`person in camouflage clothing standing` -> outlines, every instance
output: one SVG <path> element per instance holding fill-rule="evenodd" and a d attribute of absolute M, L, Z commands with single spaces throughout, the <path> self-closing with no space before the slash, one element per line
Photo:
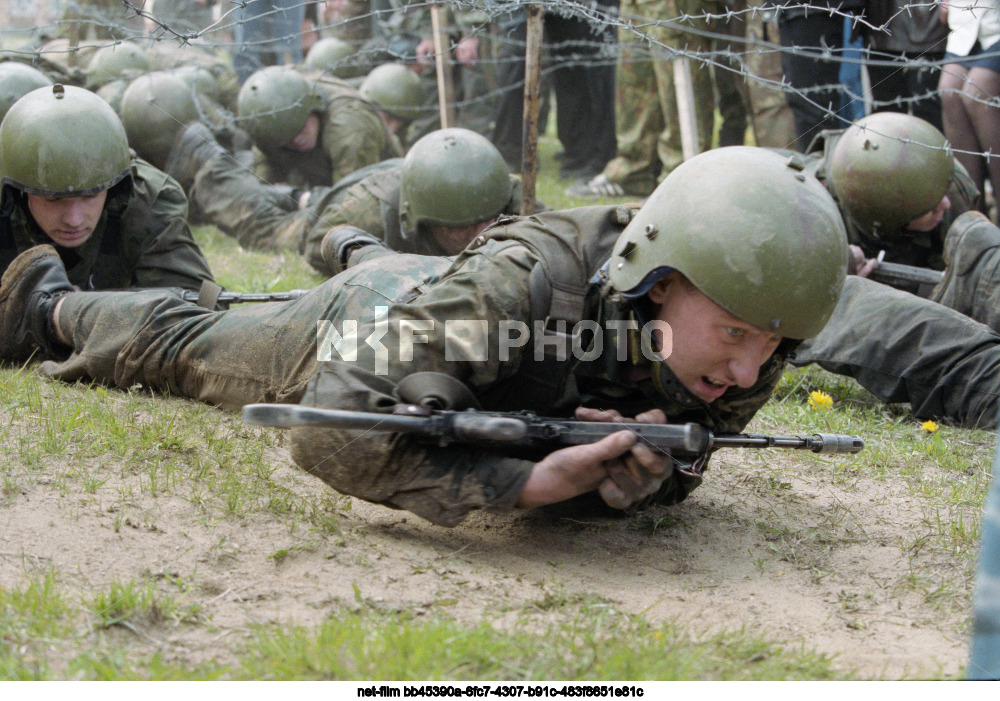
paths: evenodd
<path fill-rule="evenodd" d="M 620 56 L 618 67 L 616 108 L 618 155 L 605 166 L 604 171 L 588 181 L 576 183 L 567 190 L 568 196 L 595 197 L 632 195 L 642 197 L 649 195 L 660 181 L 683 162 L 673 63 L 682 51 L 690 53 L 709 51 L 711 43 L 709 38 L 685 30 L 689 28 L 707 31 L 711 24 L 708 13 L 719 12 L 717 0 L 621 0 L 621 18 L 628 23 L 619 32 Z M 699 151 L 710 149 L 714 123 L 714 101 L 710 67 L 692 59 L 690 65 L 696 109 Z"/>
<path fill-rule="evenodd" d="M 107 104 L 91 92 L 69 86 L 56 85 L 33 90 L 13 105 L 0 127 L 0 269 L 6 269 L 21 252 L 43 243 L 53 244 L 73 284 L 83 290 L 140 287 L 173 287 L 197 291 L 212 276 L 207 262 L 194 240 L 186 220 L 187 200 L 176 182 L 130 152 L 123 124 Z"/>
<path fill-rule="evenodd" d="M 33 343 L 52 360 L 41 365 L 46 374 L 66 380 L 87 378 L 124 387 L 138 383 L 230 409 L 261 401 L 297 402 L 311 406 L 385 412 L 398 402 L 420 402 L 415 377 L 464 385 L 477 404 L 488 410 L 532 409 L 540 414 L 609 422 L 629 416 L 646 423 L 697 421 L 720 433 L 741 430 L 770 396 L 781 375 L 788 351 L 823 327 L 845 283 L 847 252 L 842 220 L 830 196 L 814 178 L 804 177 L 778 154 L 750 147 L 733 147 L 704 153 L 670 174 L 638 214 L 628 207 L 599 206 L 497 221 L 456 259 L 409 255 L 385 256 L 350 268 L 297 300 L 212 313 L 159 291 L 128 294 L 74 292 L 53 252 L 43 246 L 24 253 L 0 283 L 0 357 L 12 343 Z M 663 504 L 683 500 L 701 481 L 708 454 L 689 466 L 675 465 L 668 455 L 652 452 L 629 432 L 617 432 L 596 443 L 532 455 L 484 446 L 428 445 L 405 435 L 379 435 L 315 427 L 291 432 L 292 455 L 297 464 L 340 491 L 451 527 L 476 508 L 531 508 L 594 492 L 609 506 L 621 509 L 651 497 Z M 510 330 L 521 323 L 530 337 L 517 344 Z M 349 339 L 368 339 L 351 351 Z M 665 328 L 673 330 L 669 348 Z"/>

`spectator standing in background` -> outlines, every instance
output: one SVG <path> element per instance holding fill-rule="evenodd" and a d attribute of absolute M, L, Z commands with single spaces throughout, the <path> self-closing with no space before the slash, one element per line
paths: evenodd
<path fill-rule="evenodd" d="M 955 150 L 956 157 L 966 169 L 981 192 L 985 192 L 985 182 L 988 176 L 995 197 L 1000 183 L 1000 158 L 982 154 L 1000 154 L 1000 110 L 991 103 L 1000 95 L 1000 57 L 994 50 L 1000 46 L 1000 7 L 995 0 L 971 0 L 970 5 L 963 7 L 941 5 L 941 13 L 946 17 L 950 30 L 946 52 L 946 63 L 943 68 L 939 85 L 941 95 L 945 135 Z"/>
<path fill-rule="evenodd" d="M 302 0 L 246 0 L 245 4 L 238 8 L 235 13 L 233 64 L 241 83 L 260 68 L 271 65 L 291 65 L 303 61 L 300 33 L 305 17 L 305 6 Z"/>
<path fill-rule="evenodd" d="M 948 32 L 947 24 L 941 20 L 937 5 L 913 4 L 904 0 L 866 0 L 865 17 L 876 29 L 866 28 L 866 66 L 870 80 L 874 112 L 887 111 L 905 112 L 929 122 L 939 130 L 943 130 L 940 96 L 938 92 L 938 85 L 941 74 L 940 61 L 944 58 Z"/>

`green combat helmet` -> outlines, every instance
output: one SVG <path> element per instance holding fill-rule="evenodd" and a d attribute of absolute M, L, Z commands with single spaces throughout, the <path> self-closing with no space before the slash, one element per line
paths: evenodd
<path fill-rule="evenodd" d="M 0 188 L 12 187 L 27 193 L 48 197 L 75 197 L 92 195 L 121 183 L 130 194 L 132 185 L 130 148 L 122 122 L 108 104 L 95 94 L 82 88 L 57 84 L 32 91 L 12 106 L 0 127 Z"/>
<path fill-rule="evenodd" d="M 237 100 L 237 110 L 241 125 L 246 129 L 257 146 L 266 149 L 276 149 L 290 142 L 302 129 L 309 115 L 323 108 L 324 100 L 314 84 L 298 72 L 290 68 L 273 66 L 259 70 L 249 77 L 240 90 Z"/>
<path fill-rule="evenodd" d="M 834 148 L 829 169 L 829 176 L 835 195 L 851 219 L 863 229 L 877 236 L 889 237 L 901 235 L 908 222 L 932 210 L 942 199 L 949 187 L 954 173 L 954 159 L 945 136 L 927 121 L 902 113 L 880 112 L 864 117 L 846 130 Z"/>
<path fill-rule="evenodd" d="M 156 72 L 139 77 L 131 82 L 122 95 L 120 113 L 130 144 L 141 157 L 160 167 L 164 165 L 173 145 L 177 132 L 188 123 L 198 118 L 198 112 L 191 90 L 179 76 L 164 72 Z"/>
<path fill-rule="evenodd" d="M 27 93 L 38 88 L 52 85 L 53 81 L 36 68 L 16 61 L 5 61 L 0 64 L 0 121 L 13 104 Z"/>
<path fill-rule="evenodd" d="M 467 226 L 491 219 L 503 211 L 511 197 L 512 185 L 505 161 L 492 142 L 477 133 L 463 128 L 449 128 L 435 131 L 421 138 L 411 147 L 401 166 L 400 223 L 403 236 L 408 239 L 415 236 L 420 224 L 438 224 L 455 227 Z"/>
<path fill-rule="evenodd" d="M 318 40 L 309 50 L 304 62 L 309 67 L 329 73 L 341 79 L 359 77 L 358 68 L 352 60 L 356 50 L 345 41 L 334 37 L 327 37 Z"/>
<path fill-rule="evenodd" d="M 192 64 L 178 66 L 168 71 L 182 80 L 193 91 L 217 102 L 221 101 L 221 90 L 219 82 L 209 69 Z"/>
<path fill-rule="evenodd" d="M 787 157 L 762 148 L 737 146 L 710 150 L 687 161 L 670 173 L 649 198 L 616 242 L 609 266 L 610 285 L 628 299 L 640 297 L 670 272 L 679 271 L 700 291 L 725 310 L 751 325 L 794 340 L 815 336 L 829 319 L 839 298 L 846 274 L 848 249 L 845 227 L 836 203 L 818 180 L 804 172 L 798 156 Z"/>
<path fill-rule="evenodd" d="M 360 87 L 362 97 L 391 116 L 409 123 L 420 116 L 423 99 L 420 80 L 416 74 L 401 64 L 387 63 L 377 67 L 369 73 Z"/>
<path fill-rule="evenodd" d="M 106 84 L 119 79 L 129 80 L 149 70 L 149 62 L 144 50 L 137 45 L 125 42 L 99 48 L 92 56 L 86 70 L 86 87 L 91 90 L 96 90 Z"/>

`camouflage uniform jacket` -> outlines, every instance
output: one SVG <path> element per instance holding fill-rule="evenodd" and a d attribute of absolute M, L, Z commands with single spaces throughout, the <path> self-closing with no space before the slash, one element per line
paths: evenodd
<path fill-rule="evenodd" d="M 711 406 L 691 395 L 675 380 L 669 384 L 670 399 L 653 388 L 651 380 L 637 378 L 618 335 L 583 332 L 578 338 L 586 354 L 566 352 L 562 358 L 550 343 L 547 357 L 536 359 L 533 342 L 503 350 L 501 340 L 517 336 L 509 330 L 521 322 L 536 336 L 535 322 L 566 323 L 569 330 L 579 321 L 595 322 L 610 333 L 609 321 L 627 321 L 631 311 L 608 293 L 600 271 L 612 245 L 631 217 L 629 208 L 598 206 L 543 214 L 528 218 L 501 218 L 453 261 L 415 256 L 384 257 L 353 267 L 329 281 L 352 293 L 336 295 L 327 315 L 344 338 L 360 341 L 348 360 L 334 350 L 320 359 L 299 403 L 309 406 L 383 412 L 402 400 L 397 393 L 400 381 L 416 372 L 447 373 L 467 386 L 484 410 L 531 410 L 541 415 L 568 416 L 580 405 L 619 409 L 626 417 L 658 406 L 676 422 L 697 421 L 716 431 L 740 431 L 770 395 L 782 372 L 785 356 L 776 354 L 762 367 L 758 382 L 749 389 L 732 388 Z M 401 433 L 388 436 L 312 426 L 292 430 L 292 456 L 299 465 L 340 491 L 377 503 L 408 510 L 442 525 L 457 525 L 472 509 L 512 506 L 539 455 L 524 455 L 484 447 L 427 445 Z M 436 275 L 422 279 L 411 274 L 430 262 L 437 261 Z M 569 335 L 556 333 L 550 340 L 567 342 Z M 356 332 L 346 321 L 357 320 Z"/>
<path fill-rule="evenodd" d="M 375 107 L 363 99 L 357 91 L 345 83 L 332 77 L 317 78 L 313 73 L 308 76 L 315 81 L 324 96 L 325 106 L 320 114 L 320 128 L 319 143 L 309 152 L 301 153 L 282 147 L 265 151 L 254 146 L 254 172 L 266 183 L 285 183 L 302 188 L 331 186 L 340 179 L 361 168 L 389 158 L 403 156 L 403 150 L 396 136 L 389 132 Z"/>
<path fill-rule="evenodd" d="M 841 208 L 848 235 L 849 242 L 859 246 L 868 258 L 876 257 L 883 249 L 886 253 L 885 259 L 893 262 L 941 270 L 945 267 L 942 255 L 944 237 L 952 223 L 957 217 L 968 211 L 978 209 L 980 205 L 980 192 L 965 169 L 956 159 L 954 176 L 947 192 L 951 206 L 935 229 L 928 232 L 907 231 L 907 235 L 889 238 L 881 237 L 861 227 Z M 832 157 L 832 153 L 844 130 L 822 131 L 811 144 L 806 157 L 807 169 L 815 174 L 839 204 L 839 199 L 831 181 L 827 176 L 827 169 Z"/>
<path fill-rule="evenodd" d="M 178 183 L 143 160 L 133 157 L 134 191 L 127 201 L 112 188 L 105 209 L 93 234 L 82 246 L 71 249 L 56 247 L 66 267 L 71 282 L 84 290 L 103 289 L 170 287 L 198 290 L 204 280 L 213 280 L 208 264 L 192 236 L 187 220 L 187 200 Z M 0 216 L 0 269 L 4 270 L 19 253 L 36 245 L 54 242 L 37 226 L 24 206 L 15 201 L 21 197 L 8 187 L 5 191 Z"/>
<path fill-rule="evenodd" d="M 447 254 L 430 235 L 407 236 L 402 233 L 399 214 L 402 170 L 401 166 L 377 172 L 366 177 L 323 204 L 320 215 L 306 236 L 303 252 L 310 264 L 320 272 L 332 276 L 342 271 L 338 266 L 325 260 L 321 253 L 322 239 L 331 228 L 346 224 L 361 229 L 382 242 L 390 249 L 397 252 L 439 256 Z M 510 176 L 514 184 L 512 196 L 503 214 L 516 214 L 520 207 L 520 179 L 515 176 Z"/>

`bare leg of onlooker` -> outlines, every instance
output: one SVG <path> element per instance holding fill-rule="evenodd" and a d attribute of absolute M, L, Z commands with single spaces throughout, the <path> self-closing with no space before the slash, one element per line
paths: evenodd
<path fill-rule="evenodd" d="M 943 67 L 939 85 L 942 103 L 942 114 L 945 134 L 955 151 L 955 156 L 966 169 L 974 182 L 982 193 L 985 175 L 981 156 L 975 155 L 980 151 L 978 140 L 973 122 L 964 105 L 963 90 L 970 71 L 960 64 L 947 64 Z"/>
<path fill-rule="evenodd" d="M 975 66 L 970 69 L 965 81 L 962 97 L 963 106 L 971 121 L 979 144 L 978 151 L 986 153 L 986 169 L 995 197 L 1000 193 L 1000 110 L 996 106 L 995 101 L 1000 94 L 1000 74 L 987 68 Z"/>

